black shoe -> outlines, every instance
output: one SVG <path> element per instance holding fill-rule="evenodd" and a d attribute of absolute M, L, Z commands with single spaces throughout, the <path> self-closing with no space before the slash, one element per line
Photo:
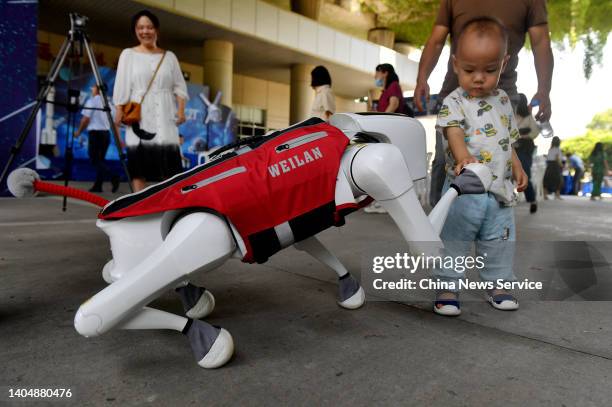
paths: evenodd
<path fill-rule="evenodd" d="M 111 180 L 112 188 L 112 193 L 115 193 L 118 189 L 120 184 L 120 180 L 118 176 L 113 176 Z"/>
<path fill-rule="evenodd" d="M 94 185 L 87 191 L 94 193 L 99 193 L 103 192 L 102 188 L 100 186 Z"/>
<path fill-rule="evenodd" d="M 531 203 L 530 208 L 530 213 L 532 214 L 536 212 L 537 210 L 537 204 L 535 203 Z"/>

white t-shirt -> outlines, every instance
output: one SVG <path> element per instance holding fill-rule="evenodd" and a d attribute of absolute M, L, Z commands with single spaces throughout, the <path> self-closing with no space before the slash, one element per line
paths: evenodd
<path fill-rule="evenodd" d="M 465 134 L 465 143 L 469 153 L 490 169 L 493 174 L 493 182 L 489 191 L 500 201 L 509 206 L 516 202 L 516 196 L 512 179 L 512 145 L 519 137 L 512 107 L 507 94 L 501 89 L 494 90 L 490 95 L 483 97 L 471 97 L 460 87 L 449 94 L 444 100 L 438 115 L 437 128 L 456 127 L 461 128 Z M 448 142 L 444 137 L 447 178 L 455 179 L 454 169 L 456 164 L 449 147 Z"/>
<path fill-rule="evenodd" d="M 107 118 L 106 112 L 99 110 L 91 110 L 94 109 L 101 109 L 105 106 L 103 106 L 102 96 L 98 94 L 95 96 L 88 99 L 84 106 L 84 108 L 82 111 L 82 115 L 90 119 L 87 129 L 88 131 L 105 130 L 110 130 L 110 125 Z M 111 104 L 111 115 L 114 115 L 114 109 Z"/>
<path fill-rule="evenodd" d="M 315 88 L 315 97 L 312 106 L 311 113 L 311 117 L 318 117 L 324 120 L 328 120 L 325 116 L 325 112 L 328 111 L 334 114 L 336 110 L 335 103 L 335 97 L 329 85 L 323 85 Z"/>
<path fill-rule="evenodd" d="M 562 161 L 562 155 L 561 151 L 559 147 L 551 147 L 548 152 L 547 157 L 547 161 Z"/>

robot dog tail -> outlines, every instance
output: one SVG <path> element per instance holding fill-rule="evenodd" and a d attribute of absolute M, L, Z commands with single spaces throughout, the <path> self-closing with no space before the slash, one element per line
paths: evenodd
<path fill-rule="evenodd" d="M 56 195 L 65 196 L 89 202 L 101 207 L 104 207 L 109 201 L 97 195 L 71 187 L 67 187 L 43 181 L 41 181 L 39 176 L 34 170 L 27 168 L 20 168 L 11 172 L 7 180 L 7 185 L 9 190 L 15 197 L 20 198 L 28 196 L 32 196 L 38 191 Z"/>

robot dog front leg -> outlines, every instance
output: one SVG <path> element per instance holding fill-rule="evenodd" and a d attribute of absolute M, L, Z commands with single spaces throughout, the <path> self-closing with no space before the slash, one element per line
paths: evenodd
<path fill-rule="evenodd" d="M 346 309 L 356 309 L 361 307 L 365 301 L 365 292 L 354 277 L 352 277 L 348 271 L 340 261 L 314 236 L 293 244 L 296 249 L 306 252 L 325 265 L 335 271 L 339 278 L 338 293 L 338 305 Z"/>
<path fill-rule="evenodd" d="M 212 270 L 225 262 L 237 250 L 229 228 L 224 220 L 212 214 L 199 212 L 187 215 L 178 220 L 161 245 L 121 278 L 110 285 L 81 305 L 75 317 L 75 328 L 82 335 L 87 337 L 100 335 L 115 327 L 126 329 L 169 329 L 180 330 L 188 336 L 199 364 L 203 367 L 218 367 L 228 361 L 233 352 L 233 341 L 228 332 L 214 327 L 202 321 L 188 319 L 150 308 L 144 306 L 169 289 L 174 287 L 180 282 L 188 279 L 189 275 L 197 271 Z"/>
<path fill-rule="evenodd" d="M 358 145 L 350 148 L 343 158 L 343 170 L 353 187 L 354 193 L 369 195 L 381 204 L 395 222 L 403 236 L 409 245 L 410 251 L 414 254 L 437 254 L 438 249 L 443 247 L 439 236 L 422 208 L 415 191 L 410 173 L 400 149 L 392 144 L 380 143 L 372 144 Z"/>
<path fill-rule="evenodd" d="M 493 175 L 485 165 L 478 163 L 468 164 L 454 182 L 428 217 L 425 213 L 416 195 L 409 169 L 399 148 L 391 144 L 378 143 L 355 146 L 348 149 L 342 161 L 343 171 L 351 183 L 355 196 L 366 194 L 380 202 L 394 220 L 408 244 L 412 254 L 438 255 L 443 245 L 439 236 L 453 201 L 460 194 L 476 194 L 485 193 L 490 187 Z"/>

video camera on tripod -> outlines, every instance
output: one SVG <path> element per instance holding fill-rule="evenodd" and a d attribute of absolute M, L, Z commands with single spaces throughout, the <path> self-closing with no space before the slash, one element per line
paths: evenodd
<path fill-rule="evenodd" d="M 4 180 L 29 133 L 39 111 L 43 103 L 53 103 L 66 105 L 69 115 L 69 121 L 72 125 L 73 129 L 69 132 L 70 136 L 74 130 L 74 117 L 79 108 L 79 91 L 69 89 L 67 103 L 46 100 L 53 87 L 63 65 L 69 54 L 80 57 L 86 54 L 103 102 L 103 110 L 106 114 L 112 136 L 119 154 L 119 158 L 131 189 L 131 180 L 126 163 L 126 156 L 123 150 L 121 141 L 112 123 L 114 122 L 107 94 L 107 86 L 103 83 L 93 51 L 91 47 L 89 38 L 85 30 L 88 21 L 88 17 L 75 13 L 69 13 L 70 29 L 61 47 L 37 96 L 35 104 L 16 142 L 11 148 L 9 158 L 0 176 L 0 183 Z M 70 178 L 72 140 L 66 144 L 66 167 L 64 173 L 64 185 L 67 186 Z M 66 207 L 66 198 L 64 198 L 63 211 Z"/>

